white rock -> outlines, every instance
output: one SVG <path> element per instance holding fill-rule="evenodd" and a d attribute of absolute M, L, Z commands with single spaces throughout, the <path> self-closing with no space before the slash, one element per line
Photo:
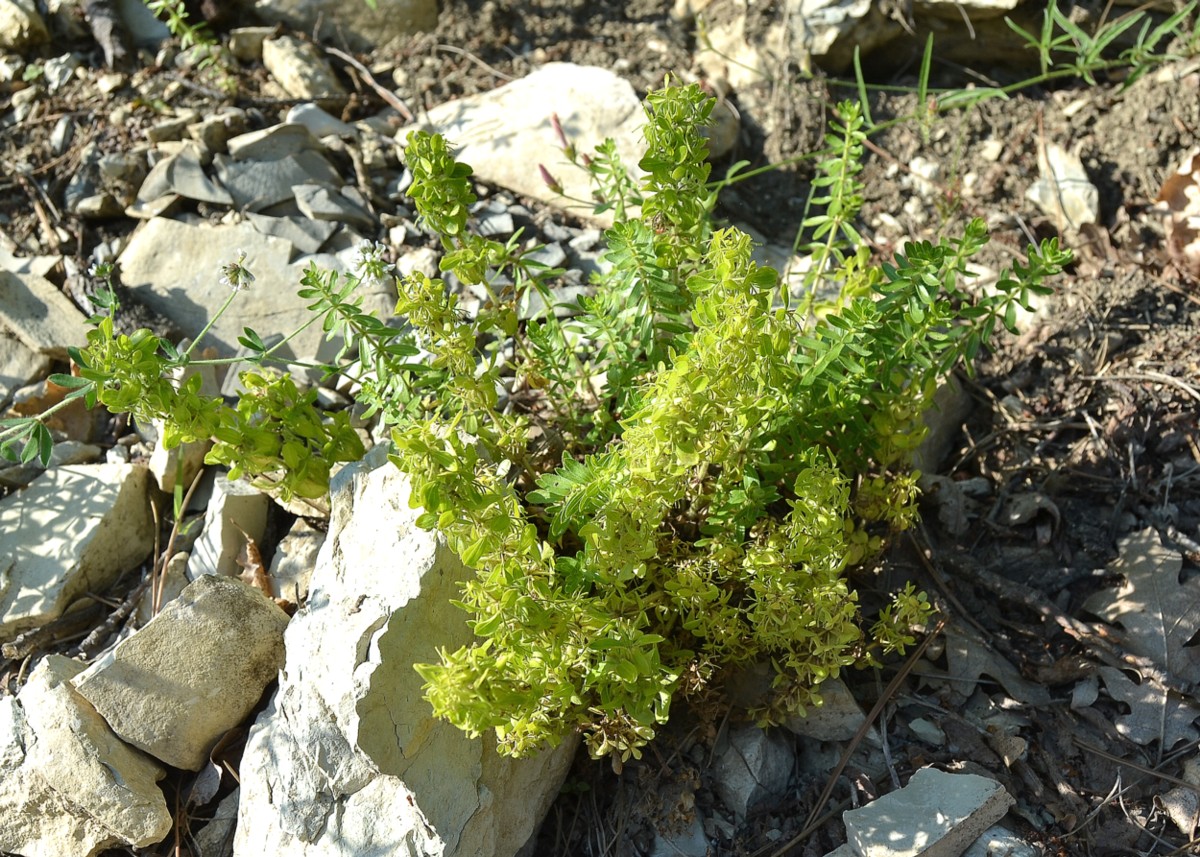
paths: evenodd
<path fill-rule="evenodd" d="M 203 531 L 194 545 L 188 567 L 188 578 L 195 580 L 204 575 L 238 576 L 242 570 L 237 561 L 238 555 L 245 545 L 247 537 L 260 543 L 265 531 L 270 498 L 242 480 L 231 481 L 223 476 L 218 476 L 205 515 Z"/>
<path fill-rule="evenodd" d="M 157 217 L 141 224 L 120 257 L 123 281 L 144 302 L 179 325 L 186 335 L 196 336 L 229 295 L 228 288 L 220 283 L 220 266 L 235 260 L 239 250 L 247 251 L 246 265 L 257 278 L 250 288 L 238 295 L 230 311 L 218 320 L 201 346 L 214 344 L 225 353 L 235 353 L 243 327 L 251 327 L 266 340 L 273 334 L 289 335 L 311 318 L 307 300 L 295 295 L 303 274 L 303 259 L 289 265 L 293 247 L 285 240 L 263 235 L 249 223 L 216 226 L 187 224 Z M 337 342 L 326 342 L 318 324 L 288 342 L 296 359 L 331 359 L 339 346 Z M 365 309 L 378 311 L 381 318 L 390 318 L 396 295 L 383 285 L 360 287 Z"/>
<path fill-rule="evenodd" d="M 1003 827 L 995 826 L 985 831 L 963 853 L 962 857 L 1039 857 L 1044 852 Z"/>
<path fill-rule="evenodd" d="M 317 100 L 326 103 L 345 103 L 346 92 L 327 61 L 314 45 L 289 36 L 282 36 L 262 42 L 263 63 L 268 72 L 290 97 L 301 99 Z"/>
<path fill-rule="evenodd" d="M 0 401 L 5 401 L 17 390 L 48 374 L 52 367 L 52 358 L 31 348 L 6 329 L 0 326 Z"/>
<path fill-rule="evenodd" d="M 212 443 L 208 439 L 180 444 L 168 450 L 161 442 L 165 423 L 161 420 L 155 420 L 153 428 L 157 441 L 148 463 L 151 473 L 161 490 L 169 495 L 173 492 L 178 481 L 185 493 L 203 465 L 203 459 Z M 192 366 L 184 372 L 175 372 L 174 381 L 181 383 L 189 378 L 199 375 L 201 380 L 198 392 L 200 396 L 216 396 L 220 394 L 221 382 L 219 367 L 212 365 Z"/>
<path fill-rule="evenodd" d="M 49 33 L 43 20 L 38 13 L 33 0 L 0 0 L 0 49 L 21 49 L 48 41 Z"/>
<path fill-rule="evenodd" d="M 121 738 L 174 767 L 198 771 L 207 761 L 215 742 L 252 712 L 283 662 L 283 633 L 289 617 L 259 591 L 236 579 L 205 575 L 196 580 L 148 624 L 74 679 L 75 688 L 96 708 Z"/>
<path fill-rule="evenodd" d="M 823 704 L 808 706 L 805 716 L 790 717 L 782 725 L 795 734 L 823 741 L 842 741 L 852 739 L 865 720 L 865 716 L 857 702 L 840 678 L 821 682 L 818 692 Z"/>
<path fill-rule="evenodd" d="M 144 847 L 160 841 L 171 831 L 172 818 L 157 782 L 165 772 L 149 758 L 119 741 L 93 707 L 70 687 L 69 680 L 82 669 L 81 663 L 53 654 L 38 664 L 17 697 L 0 697 L 0 831 L 0 850 L 32 857 L 88 857 L 107 847 L 121 845 Z"/>
<path fill-rule="evenodd" d="M 434 661 L 439 647 L 457 648 L 471 640 L 464 613 L 450 604 L 468 571 L 439 538 L 414 526 L 417 511 L 408 507 L 408 480 L 377 454 L 365 463 L 351 465 L 335 478 L 329 533 L 312 579 L 309 601 L 295 616 L 285 636 L 287 657 L 276 696 L 251 731 L 241 765 L 242 793 L 234 855 L 300 857 L 385 853 L 393 855 L 513 855 L 535 830 L 560 785 L 573 754 L 574 741 L 529 760 L 499 757 L 490 738 L 472 738 L 432 716 L 413 663 Z"/>
<path fill-rule="evenodd" d="M 379 46 L 396 37 L 434 29 L 437 23 L 438 7 L 436 0 L 377 0 L 374 10 L 365 3 L 347 3 L 342 0 L 254 0 L 253 7 L 259 18 L 270 23 L 282 23 L 297 31 L 311 33 L 320 28 L 317 34 L 322 39 L 349 38 L 356 47 Z"/>
<path fill-rule="evenodd" d="M 296 202 L 303 214 L 314 220 L 347 224 L 370 229 L 376 222 L 373 215 L 336 190 L 325 185 L 313 184 L 299 184 L 293 188 Z"/>
<path fill-rule="evenodd" d="M 297 250 L 303 253 L 317 253 L 337 228 L 335 223 L 316 221 L 303 217 L 272 217 L 247 210 L 246 215 L 248 221 L 254 225 L 256 229 L 265 235 L 270 235 L 290 241 Z M 290 195 L 292 187 L 287 187 Z"/>
<path fill-rule="evenodd" d="M 354 137 L 356 133 L 354 127 L 336 118 L 324 110 L 317 104 L 309 102 L 295 105 L 286 113 L 285 122 L 304 126 L 317 138 L 329 136 Z"/>
<path fill-rule="evenodd" d="M 914 773 L 906 787 L 882 797 L 863 807 L 842 813 L 848 841 L 862 857 L 957 857 L 988 828 L 1004 816 L 1015 801 L 997 781 L 971 774 L 952 774 L 929 768 L 923 768 Z"/>
<path fill-rule="evenodd" d="M 16 274 L 0 269 L 0 325 L 6 328 L 32 351 L 59 359 L 66 359 L 68 346 L 81 346 L 85 344 L 88 329 L 85 315 L 56 287 L 41 276 L 32 273 Z"/>
<path fill-rule="evenodd" d="M 556 113 L 567 136 L 581 152 L 590 152 L 607 137 L 613 137 L 626 164 L 635 166 L 643 150 L 640 132 L 645 118 L 633 86 L 609 70 L 566 63 L 549 63 L 526 77 L 486 93 L 442 104 L 429 111 L 422 126 L 443 134 L 456 151 L 457 158 L 473 167 L 476 177 L 594 220 L 590 207 L 573 204 L 548 189 L 537 168 L 542 164 L 560 181 L 567 197 L 591 199 L 590 181 L 586 172 L 564 163 L 565 158 L 550 123 L 551 113 Z M 409 128 L 397 133 L 397 142 L 405 143 Z M 610 225 L 611 215 L 598 221 Z"/>
<path fill-rule="evenodd" d="M 0 641 L 7 641 L 22 631 L 57 618 L 82 592 L 100 592 L 148 555 L 153 546 L 153 526 L 147 493 L 150 481 L 145 467 L 125 464 L 98 464 L 57 467 L 47 471 L 23 491 L 0 499 Z"/>
<path fill-rule="evenodd" d="M 209 822 L 194 835 L 200 857 L 223 857 L 228 854 L 235 832 L 240 794 L 240 788 L 235 788 L 231 793 L 221 800 L 214 811 L 204 813 L 205 817 L 209 817 Z"/>
<path fill-rule="evenodd" d="M 752 725 L 731 728 L 726 739 L 718 750 L 713 769 L 714 789 L 726 807 L 740 819 L 756 806 L 782 796 L 787 786 L 794 762 L 794 751 L 790 742 L 775 731 L 762 729 Z"/>
<path fill-rule="evenodd" d="M 302 519 L 298 519 L 277 547 L 269 571 L 269 576 L 275 589 L 276 596 L 300 605 L 307 598 L 310 578 L 316 565 L 319 552 L 325 540 L 325 533 L 314 528 Z"/>
<path fill-rule="evenodd" d="M 230 30 L 228 45 L 231 53 L 239 60 L 246 62 L 259 62 L 262 58 L 262 48 L 264 40 L 275 34 L 275 27 L 243 27 Z"/>
<path fill-rule="evenodd" d="M 281 202 L 292 200 L 296 192 L 295 187 L 312 181 L 340 185 L 341 180 L 336 171 L 320 153 L 313 151 L 301 151 L 270 160 L 244 161 L 217 155 L 214 160 L 217 175 L 233 197 L 234 205 L 240 209 L 257 212 Z"/>
<path fill-rule="evenodd" d="M 294 123 L 282 123 L 263 129 L 245 133 L 229 139 L 227 144 L 230 156 L 237 160 L 256 161 L 269 161 L 306 151 L 323 151 L 324 147 L 305 126 Z"/>

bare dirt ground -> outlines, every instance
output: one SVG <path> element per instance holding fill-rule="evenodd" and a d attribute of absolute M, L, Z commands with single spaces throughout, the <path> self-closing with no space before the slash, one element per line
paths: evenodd
<path fill-rule="evenodd" d="M 1195 854 L 1195 832 L 1171 818 L 1169 792 L 1196 762 L 1200 618 L 1200 433 L 1196 418 L 1200 394 L 1200 292 L 1167 259 L 1160 215 L 1150 209 L 1163 181 L 1197 142 L 1200 78 L 1193 66 L 1177 65 L 1123 88 L 1118 80 L 1034 90 L 938 118 L 926 130 L 904 121 L 873 137 L 864 175 L 867 191 L 862 221 L 879 259 L 898 251 L 903 240 L 956 235 L 969 217 L 985 217 L 994 232 L 983 266 L 1010 264 L 1030 240 L 1059 235 L 1061 227 L 1024 197 L 1038 174 L 1038 149 L 1051 140 L 1078 151 L 1100 194 L 1101 222 L 1070 241 L 1078 259 L 1020 337 L 1002 340 L 964 381 L 968 412 L 929 488 L 924 525 L 897 542 L 864 587 L 881 591 L 912 578 L 942 606 L 946 628 L 919 659 L 845 677 L 864 711 L 883 699 L 876 749 L 855 755 L 825 801 L 821 798 L 841 748 L 804 746 L 787 797 L 710 833 L 718 855 L 820 855 L 845 841 L 838 811 L 895 787 L 923 764 L 990 775 L 1016 797 L 1017 833 L 1050 855 Z M 437 31 L 378 49 L 366 63 L 390 63 L 405 71 L 413 104 L 430 106 L 518 78 L 545 61 L 565 60 L 614 68 L 643 92 L 660 85 L 666 72 L 687 73 L 694 37 L 657 2 L 478 3 L 450 0 Z M 710 785 L 713 746 L 738 715 L 714 696 L 683 707 L 652 751 L 619 774 L 581 755 L 532 852 L 547 855 L 648 855 L 654 833 L 695 802 L 711 819 L 726 817 Z M 817 145 L 832 104 L 853 94 L 829 79 L 762 81 L 736 150 L 713 173 L 743 158 L 754 167 L 808 153 Z M 812 167 L 802 161 L 725 191 L 719 214 L 789 244 L 802 217 Z M 66 88 L 43 123 L 2 133 L 0 148 L 27 161 L 52 194 L 61 192 L 74 168 L 71 156 L 48 157 L 45 142 L 56 115 L 74 111 L 103 118 Z M 39 229 L 24 180 L 8 182 L 0 206 L 14 235 Z M 133 227 L 131 220 L 72 225 L 81 259 L 100 240 Z M 910 115 L 917 106 L 909 94 L 875 100 L 874 118 Z M 126 145 L 133 128 L 98 125 L 90 132 L 109 150 Z M 1135 601 L 1161 624 L 1155 631 L 1116 618 Z M 911 173 L 918 158 L 939 165 L 923 195 Z M 1139 589 L 1114 608 L 1114 592 L 1149 564 Z M 254 98 L 263 72 L 251 70 L 238 83 L 238 99 Z M 348 110 L 367 116 L 383 107 L 368 90 Z M 218 105 L 221 94 L 195 89 L 187 97 L 206 110 Z M 253 103 L 272 122 L 288 106 Z M 910 71 L 876 83 L 914 84 Z M 810 815 L 822 823 L 797 840 Z M 942 84 L 964 82 L 948 67 Z"/>

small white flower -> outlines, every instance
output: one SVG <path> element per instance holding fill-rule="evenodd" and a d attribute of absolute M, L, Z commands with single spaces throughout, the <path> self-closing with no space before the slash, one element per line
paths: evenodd
<path fill-rule="evenodd" d="M 369 283 L 374 286 L 380 285 L 393 271 L 393 265 L 384 261 L 382 257 L 387 248 L 382 243 L 365 240 L 357 246 L 357 254 L 353 263 L 359 274 L 360 280 Z"/>
<path fill-rule="evenodd" d="M 108 262 L 100 262 L 96 261 L 90 266 L 87 271 L 88 276 L 97 279 L 106 279 L 111 276 L 113 269 L 112 263 Z"/>
<path fill-rule="evenodd" d="M 237 260 L 220 266 L 222 275 L 219 282 L 236 292 L 247 289 L 256 278 L 244 265 L 247 254 L 239 249 Z"/>

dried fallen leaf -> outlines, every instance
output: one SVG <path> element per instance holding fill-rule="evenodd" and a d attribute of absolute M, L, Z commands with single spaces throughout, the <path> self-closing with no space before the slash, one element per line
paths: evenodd
<path fill-rule="evenodd" d="M 1064 230 L 1077 231 L 1086 224 L 1097 222 L 1099 214 L 1099 191 L 1091 182 L 1079 156 L 1056 144 L 1051 143 L 1039 149 L 1038 163 L 1040 176 L 1037 182 L 1027 190 L 1026 197 L 1037 204 L 1046 214 L 1054 218 Z"/>
<path fill-rule="evenodd" d="M 1168 251 L 1172 259 L 1182 270 L 1195 279 L 1200 279 L 1200 148 L 1191 152 L 1184 160 L 1178 170 L 1165 181 L 1156 200 L 1167 212 L 1165 227 Z"/>
<path fill-rule="evenodd" d="M 245 539 L 245 543 L 236 560 L 243 570 L 239 576 L 242 581 L 258 589 L 269 598 L 273 597 L 271 584 L 265 568 L 262 556 L 255 541 L 243 531 L 241 531 Z"/>
<path fill-rule="evenodd" d="M 1048 705 L 1051 699 L 1049 691 L 1042 685 L 1026 680 L 1013 665 L 995 652 L 988 643 L 963 625 L 953 623 L 947 625 L 944 632 L 947 667 L 946 676 L 950 678 L 949 687 L 952 692 L 964 698 L 970 696 L 981 676 L 987 675 L 996 680 L 1012 698 L 1031 705 Z M 936 677 L 932 672 L 925 672 L 928 677 Z"/>
<path fill-rule="evenodd" d="M 1120 543 L 1120 556 L 1109 568 L 1125 576 L 1125 582 L 1117 589 L 1098 592 L 1085 601 L 1083 608 L 1125 629 L 1121 644 L 1132 654 L 1144 659 L 1173 679 L 1187 683 L 1200 682 L 1200 650 L 1187 644 L 1200 628 L 1200 578 L 1181 581 L 1182 559 L 1177 552 L 1164 547 L 1153 528 L 1129 536 Z M 1138 685 L 1120 670 L 1110 667 L 1099 670 L 1111 695 L 1131 706 L 1131 712 L 1117 720 L 1118 731 L 1140 744 L 1160 739 L 1164 751 L 1184 740 L 1200 738 L 1191 724 L 1200 713 L 1200 705 L 1146 679 Z"/>

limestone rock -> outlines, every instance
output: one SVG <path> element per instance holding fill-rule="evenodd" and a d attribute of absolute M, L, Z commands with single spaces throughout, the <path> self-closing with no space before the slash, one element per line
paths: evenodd
<path fill-rule="evenodd" d="M 1015 801 L 997 781 L 973 774 L 952 774 L 929 768 L 923 768 L 915 772 L 905 787 L 882 797 L 863 807 L 842 813 L 849 844 L 863 857 L 957 857 L 989 827 L 1005 815 Z"/>
<path fill-rule="evenodd" d="M 317 561 L 318 554 L 325 540 L 325 534 L 311 526 L 304 519 L 298 519 L 276 548 L 269 572 L 269 576 L 275 589 L 274 595 L 297 604 L 307 599 L 310 578 Z"/>
<path fill-rule="evenodd" d="M 227 141 L 229 155 L 237 160 L 252 161 L 268 161 L 310 150 L 320 152 L 324 148 L 319 141 L 305 126 L 294 123 L 282 123 L 267 128 L 241 134 Z"/>
<path fill-rule="evenodd" d="M 187 224 L 163 218 L 146 220 L 131 238 L 120 258 L 123 281 L 150 308 L 174 321 L 187 336 L 196 336 L 228 296 L 228 288 L 220 283 L 220 266 L 236 259 L 239 250 L 247 251 L 246 265 L 257 278 L 250 288 L 238 295 L 230 311 L 216 322 L 202 346 L 211 344 L 232 355 L 245 326 L 252 328 L 267 341 L 273 334 L 290 335 L 311 318 L 307 300 L 296 296 L 303 273 L 303 259 L 289 265 L 293 247 L 283 239 L 263 235 L 249 223 L 216 226 Z M 319 325 L 314 325 L 288 342 L 296 359 L 332 359 L 340 343 L 326 342 Z M 382 318 L 389 318 L 396 298 L 383 283 L 360 288 L 366 310 L 376 310 Z"/>
<path fill-rule="evenodd" d="M 457 648 L 471 639 L 464 613 L 450 604 L 468 571 L 438 536 L 416 528 L 407 479 L 377 454 L 344 469 L 335 479 L 329 533 L 320 554 L 307 604 L 296 614 L 286 634 L 287 658 L 277 693 L 250 733 L 242 762 L 242 797 L 234 855 L 305 857 L 383 853 L 398 855 L 512 855 L 533 832 L 557 792 L 573 754 L 573 741 L 529 760 L 500 757 L 488 737 L 473 739 L 443 721 L 433 719 L 412 664 L 434 660 L 439 647 Z"/>
<path fill-rule="evenodd" d="M 292 200 L 296 192 L 296 186 L 312 181 L 341 184 L 338 174 L 325 158 L 316 151 L 300 151 L 272 160 L 250 161 L 231 159 L 218 155 L 214 160 L 218 176 L 233 198 L 234 205 L 243 210 L 257 212 L 282 202 Z"/>
<path fill-rule="evenodd" d="M 590 206 L 573 205 L 547 187 L 537 167 L 544 165 L 561 183 L 567 197 L 591 199 L 590 181 L 585 171 L 563 166 L 564 156 L 550 122 L 551 113 L 556 113 L 566 134 L 580 152 L 590 152 L 607 137 L 613 137 L 626 163 L 635 166 L 643 149 L 640 133 L 645 117 L 632 85 L 607 69 L 564 63 L 549 63 L 528 76 L 481 95 L 466 97 L 428 110 L 424 127 L 442 133 L 456 150 L 457 159 L 470 164 L 481 181 L 493 183 L 593 220 Z M 397 133 L 398 142 L 406 141 L 408 128 Z M 603 225 L 610 225 L 611 217 L 600 220 Z"/>
<path fill-rule="evenodd" d="M 260 592 L 236 579 L 205 574 L 192 583 L 148 624 L 74 679 L 76 690 L 95 706 L 121 738 L 175 767 L 199 771 L 219 737 L 242 721 L 258 703 L 265 688 L 275 677 L 283 661 L 283 632 L 289 617 Z"/>
<path fill-rule="evenodd" d="M 840 741 L 852 739 L 866 717 L 846 686 L 840 679 L 828 679 L 819 686 L 819 693 L 823 703 L 818 706 L 809 706 L 805 715 L 788 718 L 783 726 L 795 734 L 823 741 Z"/>
<path fill-rule="evenodd" d="M 165 772 L 147 757 L 118 740 L 94 708 L 73 689 L 68 681 L 82 669 L 82 664 L 54 654 L 40 662 L 17 697 L 0 698 L 0 834 L 0 850 L 32 857 L 88 857 L 107 847 L 119 845 L 147 846 L 160 841 L 171 831 L 172 819 L 157 783 Z"/>
<path fill-rule="evenodd" d="M 147 493 L 150 481 L 145 467 L 127 464 L 97 464 L 57 467 L 47 471 L 22 492 L 0 499 L 0 642 L 10 640 L 20 632 L 57 618 L 82 592 L 102 592 L 122 574 L 146 557 L 153 548 L 153 526 Z"/>
<path fill-rule="evenodd" d="M 378 0 L 373 10 L 365 3 L 347 3 L 340 0 L 254 0 L 253 7 L 259 18 L 270 23 L 281 23 L 297 31 L 310 33 L 320 26 L 317 36 L 323 39 L 346 38 L 357 48 L 382 45 L 393 38 L 433 29 L 437 25 L 438 7 L 436 0 Z M 248 0 L 242 0 L 243 4 L 249 5 Z"/>
<path fill-rule="evenodd" d="M 193 581 L 204 575 L 238 576 L 241 572 L 237 559 L 248 538 L 260 543 L 265 531 L 270 498 L 240 479 L 233 481 L 218 475 L 206 512 L 203 531 L 193 548 L 187 574 Z"/>
<path fill-rule="evenodd" d="M 85 345 L 88 328 L 84 314 L 53 284 L 36 274 L 16 274 L 0 269 L 0 327 L 5 327 L 30 349 L 38 353 L 65 360 L 67 346 Z"/>
<path fill-rule="evenodd" d="M 36 4 L 31 0 L 0 0 L 0 49 L 20 50 L 30 46 L 40 44 L 49 40 L 49 34 L 44 21 L 37 12 Z"/>
<path fill-rule="evenodd" d="M 266 69 L 287 94 L 293 98 L 315 100 L 325 104 L 343 104 L 347 96 L 344 88 L 323 56 L 313 44 L 288 36 L 282 36 L 263 42 L 263 63 Z"/>
<path fill-rule="evenodd" d="M 794 760 L 794 752 L 790 743 L 775 731 L 763 729 L 750 725 L 730 729 L 727 740 L 719 747 L 714 765 L 715 789 L 727 808 L 739 818 L 744 818 L 750 810 L 763 803 L 781 797 L 787 786 Z"/>
<path fill-rule="evenodd" d="M 16 390 L 49 373 L 53 362 L 50 357 L 30 348 L 13 334 L 0 327 L 0 401 L 7 400 Z"/>

